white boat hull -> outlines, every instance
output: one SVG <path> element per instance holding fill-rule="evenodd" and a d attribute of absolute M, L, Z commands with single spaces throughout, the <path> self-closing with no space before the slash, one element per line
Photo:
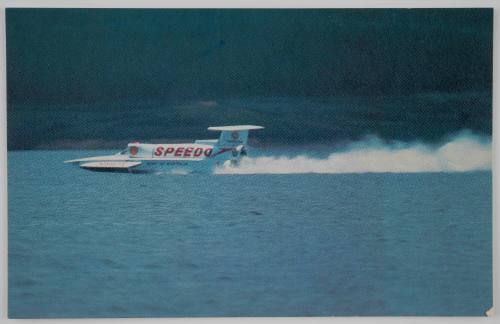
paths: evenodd
<path fill-rule="evenodd" d="M 129 143 L 126 149 L 115 155 L 100 156 L 64 161 L 68 163 L 75 164 L 86 170 L 102 172 L 122 172 L 139 173 L 162 172 L 182 173 L 201 172 L 211 172 L 218 166 L 237 164 L 241 157 L 246 155 L 246 147 L 249 130 L 261 129 L 264 127 L 251 125 L 239 125 L 234 126 L 208 127 L 209 130 L 222 132 L 218 140 L 198 140 L 193 143 L 183 144 L 165 144 Z"/>
<path fill-rule="evenodd" d="M 161 159 L 151 159 L 133 160 L 126 157 L 111 155 L 109 156 L 104 156 L 67 161 L 65 162 L 74 164 L 85 170 L 101 172 L 132 173 L 154 173 L 158 172 L 177 173 L 208 172 L 212 172 L 217 166 L 221 166 L 225 164 L 236 164 L 237 160 L 229 160 L 225 161 L 221 160 L 194 160 L 186 161 Z"/>

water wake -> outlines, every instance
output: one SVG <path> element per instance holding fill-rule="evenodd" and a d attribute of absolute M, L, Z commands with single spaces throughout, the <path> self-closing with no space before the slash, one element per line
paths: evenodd
<path fill-rule="evenodd" d="M 300 155 L 292 157 L 282 156 L 269 156 L 253 158 L 244 158 L 238 167 L 221 167 L 215 170 L 215 174 L 280 174 L 303 173 L 383 173 L 450 172 L 462 172 L 484 170 L 490 170 L 492 161 L 491 141 L 489 137 L 475 135 L 468 131 L 463 131 L 440 145 L 433 145 L 416 142 L 412 143 L 393 142 L 387 143 L 375 137 L 369 137 L 362 141 L 349 144 L 345 150 L 331 153 L 328 157 L 323 159 L 310 157 L 306 155 Z"/>

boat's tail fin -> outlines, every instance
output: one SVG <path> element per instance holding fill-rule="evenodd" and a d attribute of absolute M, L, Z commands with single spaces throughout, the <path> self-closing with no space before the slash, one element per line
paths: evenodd
<path fill-rule="evenodd" d="M 246 146 L 248 139 L 248 135 L 250 130 L 257 130 L 265 128 L 261 126 L 249 125 L 238 125 L 236 126 L 227 126 L 213 127 L 209 127 L 208 130 L 213 131 L 220 131 L 221 133 L 220 138 L 219 136 L 218 146 L 221 147 L 233 148 L 242 145 Z"/>

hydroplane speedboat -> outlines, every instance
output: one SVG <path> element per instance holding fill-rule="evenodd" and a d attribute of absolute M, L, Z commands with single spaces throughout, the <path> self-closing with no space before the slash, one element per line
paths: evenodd
<path fill-rule="evenodd" d="M 261 129 L 265 127 L 250 125 L 239 125 L 231 126 L 209 127 L 208 130 L 221 132 L 219 139 L 197 140 L 193 143 L 185 144 L 148 144 L 136 142 L 128 144 L 126 149 L 114 155 L 101 156 L 84 158 L 65 161 L 65 163 L 75 164 L 86 170 L 106 172 L 121 172 L 142 173 L 164 171 L 174 171 L 185 172 L 213 170 L 216 166 L 236 165 L 241 158 L 247 154 L 248 131 Z"/>

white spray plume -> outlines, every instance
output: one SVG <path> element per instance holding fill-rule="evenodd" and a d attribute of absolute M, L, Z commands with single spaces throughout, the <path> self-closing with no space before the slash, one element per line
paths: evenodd
<path fill-rule="evenodd" d="M 491 146 L 491 138 L 472 134 L 470 131 L 462 131 L 443 144 L 436 146 L 416 142 L 407 144 L 399 142 L 386 143 L 375 137 L 370 137 L 365 140 L 348 145 L 346 149 L 340 152 L 334 152 L 324 159 L 308 157 L 306 154 L 293 157 L 277 156 L 271 156 L 252 158 L 243 158 L 238 167 L 227 166 L 216 169 L 215 174 L 281 174 L 304 173 L 405 173 L 428 172 L 462 172 L 484 170 L 490 170 L 492 161 Z"/>

